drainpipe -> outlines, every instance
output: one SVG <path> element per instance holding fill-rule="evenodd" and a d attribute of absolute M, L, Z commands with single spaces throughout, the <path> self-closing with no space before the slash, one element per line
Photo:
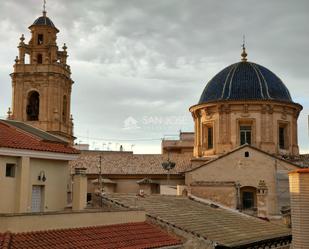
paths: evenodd
<path fill-rule="evenodd" d="M 236 193 L 236 197 L 237 201 L 236 208 L 237 210 L 241 210 L 241 205 L 240 190 L 241 184 L 238 182 L 235 183 Z"/>

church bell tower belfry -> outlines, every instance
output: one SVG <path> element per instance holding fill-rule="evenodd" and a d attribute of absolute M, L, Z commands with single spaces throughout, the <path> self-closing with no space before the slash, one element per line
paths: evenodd
<path fill-rule="evenodd" d="M 51 133 L 73 144 L 73 120 L 70 111 L 71 93 L 73 81 L 71 77 L 70 67 L 67 63 L 67 48 L 65 43 L 60 51 L 56 43 L 58 30 L 53 23 L 47 16 L 44 8 L 43 15 L 35 20 L 29 28 L 31 32 L 31 38 L 26 44 L 24 35 L 21 36 L 19 46 L 19 56 L 15 58 L 14 70 L 11 75 L 12 81 L 12 112 L 9 118 L 15 120 L 24 122 Z"/>

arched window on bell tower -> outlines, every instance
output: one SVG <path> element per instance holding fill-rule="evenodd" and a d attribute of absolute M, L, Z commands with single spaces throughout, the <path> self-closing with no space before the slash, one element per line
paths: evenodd
<path fill-rule="evenodd" d="M 27 121 L 38 121 L 39 119 L 39 113 L 40 97 L 39 93 L 36 91 L 30 91 L 28 95 L 26 111 L 27 115 Z"/>
<path fill-rule="evenodd" d="M 37 54 L 37 62 L 38 64 L 42 64 L 43 62 L 43 58 L 42 54 Z"/>
<path fill-rule="evenodd" d="M 67 108 L 68 110 L 67 105 L 67 97 L 65 96 L 63 96 L 63 108 L 62 117 L 62 121 L 65 123 L 67 119 Z"/>
<path fill-rule="evenodd" d="M 30 64 L 30 55 L 27 53 L 25 53 L 24 62 L 26 64 Z"/>
<path fill-rule="evenodd" d="M 38 45 L 42 45 L 44 41 L 44 37 L 43 34 L 38 34 L 37 39 L 37 43 Z"/>

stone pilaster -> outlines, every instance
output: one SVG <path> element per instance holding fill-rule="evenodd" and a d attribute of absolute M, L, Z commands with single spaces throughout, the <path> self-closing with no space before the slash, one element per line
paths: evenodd
<path fill-rule="evenodd" d="M 23 213 L 29 211 L 30 211 L 31 206 L 30 199 L 30 194 L 29 192 L 31 188 L 30 179 L 30 158 L 28 157 L 21 157 L 19 162 L 18 169 L 17 183 L 16 204 L 16 212 L 19 213 Z"/>

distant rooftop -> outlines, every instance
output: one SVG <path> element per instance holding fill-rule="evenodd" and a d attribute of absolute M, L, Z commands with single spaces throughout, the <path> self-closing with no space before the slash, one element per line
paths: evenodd
<path fill-rule="evenodd" d="M 131 152 L 100 151 L 99 151 L 82 151 L 78 159 L 70 162 L 70 164 L 72 171 L 77 167 L 83 167 L 87 168 L 87 174 L 99 174 L 98 170 L 100 163 L 100 157 L 101 155 L 102 170 L 102 174 L 148 174 L 146 175 L 153 174 L 160 175 L 168 173 L 162 168 L 162 163 L 167 160 L 168 156 L 160 154 L 134 154 Z M 171 161 L 175 162 L 176 164 L 175 168 L 170 171 L 171 174 L 178 174 L 188 169 L 191 165 L 191 159 L 192 155 L 184 154 L 173 154 L 171 153 L 169 157 Z"/>

